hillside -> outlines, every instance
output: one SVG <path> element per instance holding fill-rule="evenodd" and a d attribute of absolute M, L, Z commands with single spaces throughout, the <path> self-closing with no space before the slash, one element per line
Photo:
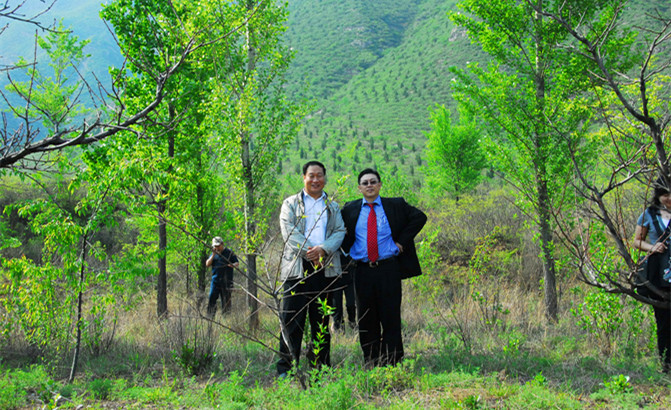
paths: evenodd
<path fill-rule="evenodd" d="M 387 49 L 397 47 L 403 40 L 406 30 L 418 11 L 418 5 L 424 0 L 381 0 L 374 2 L 364 2 L 353 0 L 291 0 L 288 7 L 289 17 L 286 36 L 287 42 L 296 52 L 296 57 L 289 72 L 288 79 L 291 92 L 321 99 L 328 97 L 347 83 L 354 77 L 373 65 L 384 55 Z"/>
<path fill-rule="evenodd" d="M 300 159 L 315 157 L 323 158 L 332 169 L 343 172 L 352 172 L 364 166 L 375 164 L 402 168 L 417 183 L 416 170 L 423 162 L 421 153 L 425 143 L 424 133 L 429 129 L 429 109 L 436 104 L 451 104 L 450 76 L 449 69 L 452 65 L 462 67 L 469 61 L 486 58 L 448 19 L 447 12 L 455 9 L 456 1 L 425 0 L 420 2 L 401 2 L 395 7 L 360 7 L 355 14 L 351 8 L 346 8 L 352 16 L 368 21 L 368 26 L 359 26 L 357 40 L 352 40 L 351 25 L 341 25 L 343 36 L 326 30 L 338 30 L 337 26 L 318 19 L 321 15 L 310 15 L 312 30 L 324 30 L 321 45 L 302 46 L 304 39 L 319 37 L 308 33 L 299 35 L 291 28 L 287 34 L 287 41 L 297 51 L 294 71 L 305 61 L 316 58 L 314 54 L 306 55 L 307 51 L 330 49 L 336 50 L 333 57 L 325 55 L 319 61 L 333 63 L 323 68 L 306 67 L 317 93 L 326 96 L 317 100 L 315 112 L 307 120 L 301 138 Z M 332 87 L 323 81 L 324 73 L 337 67 L 337 81 L 341 81 L 347 72 L 353 75 L 340 87 Z M 375 27 L 389 21 L 379 10 L 390 11 L 400 23 L 385 31 L 364 28 Z M 338 1 L 322 0 L 320 4 L 334 9 Z M 359 51 L 361 43 L 370 46 Z M 357 152 L 362 145 L 366 154 Z M 332 44 L 333 37 L 338 41 L 337 45 Z M 291 18 L 300 20 L 301 14 Z"/>

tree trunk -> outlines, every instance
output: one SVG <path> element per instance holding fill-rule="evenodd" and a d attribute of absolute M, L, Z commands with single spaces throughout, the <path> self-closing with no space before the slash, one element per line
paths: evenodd
<path fill-rule="evenodd" d="M 256 233 L 255 214 L 256 203 L 255 202 L 255 184 L 253 172 L 253 166 L 251 154 L 251 134 L 244 125 L 241 141 L 242 147 L 242 158 L 243 178 L 245 182 L 245 228 L 246 236 L 245 245 L 248 262 L 247 271 L 247 284 L 249 316 L 249 326 L 250 330 L 255 331 L 259 326 L 257 293 L 256 258 L 255 251 L 252 244 Z M 254 75 L 256 63 L 256 51 L 254 41 L 253 31 L 248 22 L 246 26 L 247 66 L 247 76 L 250 77 Z M 247 6 L 248 12 L 252 12 L 255 7 L 255 0 L 247 0 Z"/>
<path fill-rule="evenodd" d="M 167 221 L 165 215 L 167 208 L 167 201 L 166 197 L 169 191 L 168 183 L 163 185 L 162 190 L 163 198 L 157 203 L 158 213 L 159 254 L 158 265 L 159 272 L 157 282 L 157 317 L 162 318 L 168 313 L 167 298 Z M 168 160 L 174 159 L 175 139 L 174 131 L 169 131 L 167 135 L 168 137 Z M 174 106 L 170 104 L 168 107 L 170 124 L 172 123 L 176 115 Z M 172 171 L 172 165 L 169 165 L 167 169 L 168 176 Z"/>
<path fill-rule="evenodd" d="M 205 264 L 208 256 L 207 250 L 201 245 L 198 253 L 199 257 L 198 261 L 197 278 L 197 283 L 199 294 L 199 299 L 198 303 L 199 305 L 206 287 L 206 276 L 207 268 Z M 201 182 L 199 182 L 196 188 L 197 210 L 199 221 L 201 228 L 199 238 L 207 240 L 212 238 L 206 238 L 208 231 L 205 218 L 204 188 Z M 199 166 L 201 165 L 199 161 Z"/>
<path fill-rule="evenodd" d="M 556 287 L 556 274 L 553 244 L 553 233 L 550 222 L 550 215 L 549 198 L 547 190 L 547 182 L 539 177 L 538 186 L 538 212 L 540 228 L 541 244 L 541 248 L 543 256 L 544 299 L 546 312 L 545 313 L 546 317 L 549 321 L 556 322 L 558 313 L 558 307 Z"/>
<path fill-rule="evenodd" d="M 75 345 L 68 383 L 72 383 L 76 375 L 81 348 L 82 319 L 83 313 L 83 291 L 85 276 L 85 269 L 87 250 L 88 232 L 85 232 L 82 243 L 81 258 L 81 263 L 78 294 L 77 307 L 76 332 L 76 338 Z"/>
<path fill-rule="evenodd" d="M 259 325 L 258 304 L 258 300 L 256 299 L 258 291 L 257 286 L 256 263 L 256 254 L 251 253 L 247 255 L 247 283 L 248 291 L 247 302 L 250 312 L 248 325 L 249 325 L 250 330 L 254 330 L 258 329 Z"/>
<path fill-rule="evenodd" d="M 557 322 L 557 304 L 556 281 L 553 241 L 553 234 L 550 221 L 551 213 L 551 203 L 549 195 L 547 182 L 546 161 L 551 144 L 548 140 L 548 134 L 544 126 L 545 118 L 538 118 L 537 124 L 541 124 L 536 132 L 535 151 L 534 155 L 536 163 L 537 207 L 541 240 L 541 248 L 543 255 L 543 268 L 545 312 L 547 320 Z M 536 108 L 539 116 L 544 116 L 546 87 L 545 78 L 543 39 L 543 18 L 541 14 L 543 7 L 543 0 L 538 0 L 537 5 L 538 9 L 535 13 L 536 27 L 536 57 L 535 68 Z"/>
<path fill-rule="evenodd" d="M 162 200 L 157 204 L 158 212 L 158 223 L 159 245 L 158 270 L 159 270 L 157 281 L 157 316 L 162 319 L 167 313 L 168 309 L 167 304 L 167 268 L 166 264 L 167 250 L 167 227 L 165 218 L 166 204 L 166 200 Z"/>

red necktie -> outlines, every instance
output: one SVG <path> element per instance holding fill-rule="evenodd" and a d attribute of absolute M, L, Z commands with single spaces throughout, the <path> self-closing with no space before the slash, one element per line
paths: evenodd
<path fill-rule="evenodd" d="M 367 223 L 367 243 L 368 257 L 371 262 L 375 262 L 379 256 L 378 252 L 377 233 L 377 223 L 376 214 L 373 208 L 374 204 L 368 203 L 371 208 L 368 218 Z"/>

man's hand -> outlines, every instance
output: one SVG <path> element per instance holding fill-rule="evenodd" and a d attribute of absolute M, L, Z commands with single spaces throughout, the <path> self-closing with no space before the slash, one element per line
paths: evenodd
<path fill-rule="evenodd" d="M 307 250 L 306 258 L 314 264 L 320 264 L 320 263 L 326 255 L 326 253 L 321 246 L 316 246 L 314 247 L 308 247 L 308 252 Z"/>
<path fill-rule="evenodd" d="M 395 243 L 399 250 L 399 253 L 403 253 L 403 247 L 400 243 L 396 242 Z"/>

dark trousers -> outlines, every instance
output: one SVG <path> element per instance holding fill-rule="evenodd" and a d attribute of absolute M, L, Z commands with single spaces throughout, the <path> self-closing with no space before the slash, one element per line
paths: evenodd
<path fill-rule="evenodd" d="M 330 283 L 335 279 L 325 278 L 323 269 L 315 272 L 311 264 L 306 262 L 303 267 L 307 272 L 306 278 L 301 280 L 287 280 L 283 288 L 282 309 L 280 313 L 280 319 L 282 323 L 283 331 L 280 335 L 280 358 L 277 364 L 278 375 L 291 370 L 293 360 L 297 365 L 299 361 L 306 317 L 309 317 L 311 333 L 311 345 L 307 355 L 311 366 L 330 366 L 330 346 L 331 336 L 328 329 L 329 315 L 324 315 L 321 301 L 328 301 L 328 291 Z"/>
<path fill-rule="evenodd" d="M 333 314 L 334 325 L 335 329 L 340 329 L 342 327 L 344 319 L 343 300 L 343 295 L 345 298 L 345 306 L 347 314 L 347 321 L 353 326 L 356 322 L 356 310 L 354 286 L 352 274 L 343 274 L 337 281 L 331 294 L 333 302 L 334 313 Z"/>
<path fill-rule="evenodd" d="M 217 276 L 212 278 L 210 292 L 208 302 L 208 314 L 211 316 L 215 314 L 216 310 L 216 305 L 217 299 L 221 298 L 222 313 L 227 313 L 231 308 L 231 292 L 233 285 L 233 276 L 231 271 L 230 275 L 225 273 L 222 277 Z"/>
<path fill-rule="evenodd" d="M 365 263 L 359 263 L 355 272 L 355 286 L 360 342 L 366 364 L 376 366 L 393 365 L 401 361 L 404 355 L 401 328 L 401 311 L 402 291 L 400 270 L 395 260 L 386 262 L 375 268 L 371 268 Z"/>
<path fill-rule="evenodd" d="M 657 327 L 657 343 L 659 355 L 665 372 L 671 371 L 671 310 L 664 308 L 660 308 L 653 306 L 655 319 Z"/>

